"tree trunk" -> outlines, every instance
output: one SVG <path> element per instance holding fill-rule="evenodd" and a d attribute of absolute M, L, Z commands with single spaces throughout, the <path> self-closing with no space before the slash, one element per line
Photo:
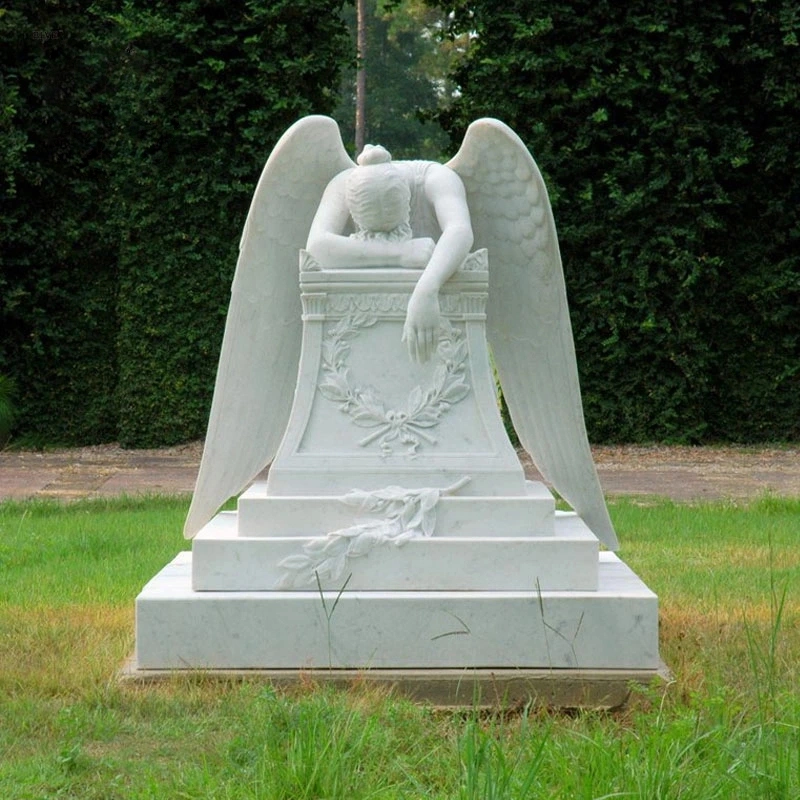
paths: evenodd
<path fill-rule="evenodd" d="M 365 63 L 366 55 L 366 15 L 365 0 L 357 0 L 357 51 L 358 65 L 356 79 L 356 109 L 355 132 L 355 141 L 356 157 L 360 154 L 365 144 L 365 111 L 366 77 Z"/>

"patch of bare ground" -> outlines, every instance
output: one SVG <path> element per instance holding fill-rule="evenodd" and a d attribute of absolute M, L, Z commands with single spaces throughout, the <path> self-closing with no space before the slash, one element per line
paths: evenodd
<path fill-rule="evenodd" d="M 751 498 L 767 492 L 800 497 L 800 446 L 743 447 L 731 446 L 710 447 L 617 445 L 593 447 L 593 454 L 603 489 L 610 495 L 661 495 L 680 501 Z M 48 451 L 23 451 L 7 450 L 0 452 L 0 499 L 38 497 L 51 497 L 65 499 L 142 493 L 189 494 L 193 489 L 202 451 L 202 442 L 197 441 L 168 448 L 128 450 L 112 444 Z M 540 477 L 527 454 L 519 453 L 529 479 Z"/>
<path fill-rule="evenodd" d="M 603 488 L 607 494 L 667 496 L 677 501 L 686 501 L 751 498 L 769 492 L 781 495 L 800 496 L 800 447 L 760 447 L 726 446 L 699 447 L 662 445 L 604 445 L 591 448 Z M 522 461 L 531 477 L 537 473 L 527 454 L 521 454 Z"/>

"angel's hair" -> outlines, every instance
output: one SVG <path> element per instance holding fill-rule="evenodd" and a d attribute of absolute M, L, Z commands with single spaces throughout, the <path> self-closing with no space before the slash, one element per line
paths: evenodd
<path fill-rule="evenodd" d="M 383 147 L 379 145 L 366 144 L 357 159 L 358 165 L 363 166 L 391 162 L 391 154 Z"/>
<path fill-rule="evenodd" d="M 409 224 L 411 191 L 408 183 L 399 169 L 391 163 L 389 154 L 384 148 L 368 146 L 359 158 L 359 166 L 353 169 L 347 179 L 345 192 L 347 205 L 359 234 L 359 238 L 364 238 L 363 233 L 393 234 L 393 238 L 412 238 Z"/>

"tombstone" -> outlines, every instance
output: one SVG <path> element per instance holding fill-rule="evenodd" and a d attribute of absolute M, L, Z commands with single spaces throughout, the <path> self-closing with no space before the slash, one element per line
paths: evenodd
<path fill-rule="evenodd" d="M 135 674 L 182 670 L 256 670 L 290 678 L 308 670 L 333 679 L 358 672 L 444 703 L 473 701 L 475 691 L 498 686 L 562 705 L 616 705 L 631 680 L 649 680 L 659 672 L 657 598 L 614 553 L 618 545 L 588 446 L 555 224 L 542 178 L 524 144 L 506 125 L 488 118 L 472 123 L 458 154 L 446 165 L 423 161 L 394 161 L 382 147 L 366 147 L 356 166 L 347 155 L 333 120 L 308 116 L 289 129 L 272 152 L 258 184 L 242 237 L 203 458 L 185 530 L 193 545 L 152 579 L 137 598 Z M 547 486 L 527 480 L 498 413 L 496 373 L 516 431 L 543 476 L 574 510 L 559 511 Z M 217 511 L 232 496 L 238 496 L 236 511 Z M 256 479 L 269 463 L 267 480 Z"/>

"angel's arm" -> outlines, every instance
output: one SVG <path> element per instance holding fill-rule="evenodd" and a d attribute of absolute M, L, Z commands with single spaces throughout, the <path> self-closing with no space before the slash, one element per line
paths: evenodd
<path fill-rule="evenodd" d="M 446 281 L 460 266 L 468 254 L 473 242 L 473 233 L 463 183 L 457 174 L 447 167 L 436 163 L 428 169 L 425 184 L 425 194 L 434 209 L 441 232 L 433 254 L 416 288 L 421 292 L 438 292 Z"/>
<path fill-rule="evenodd" d="M 372 241 L 355 240 L 343 234 L 350 216 L 344 192 L 349 171 L 345 171 L 334 178 L 326 188 L 311 227 L 306 249 L 324 269 L 333 269 L 390 266 L 413 268 L 423 267 L 427 264 L 434 246 L 431 239 L 414 239 L 403 242 Z"/>
<path fill-rule="evenodd" d="M 413 360 L 423 362 L 431 357 L 437 346 L 440 317 L 438 298 L 439 291 L 448 278 L 458 269 L 468 254 L 473 242 L 473 233 L 463 184 L 458 175 L 446 166 L 435 164 L 428 168 L 425 184 L 426 197 L 433 207 L 442 232 L 431 257 L 409 301 L 403 337 Z"/>

